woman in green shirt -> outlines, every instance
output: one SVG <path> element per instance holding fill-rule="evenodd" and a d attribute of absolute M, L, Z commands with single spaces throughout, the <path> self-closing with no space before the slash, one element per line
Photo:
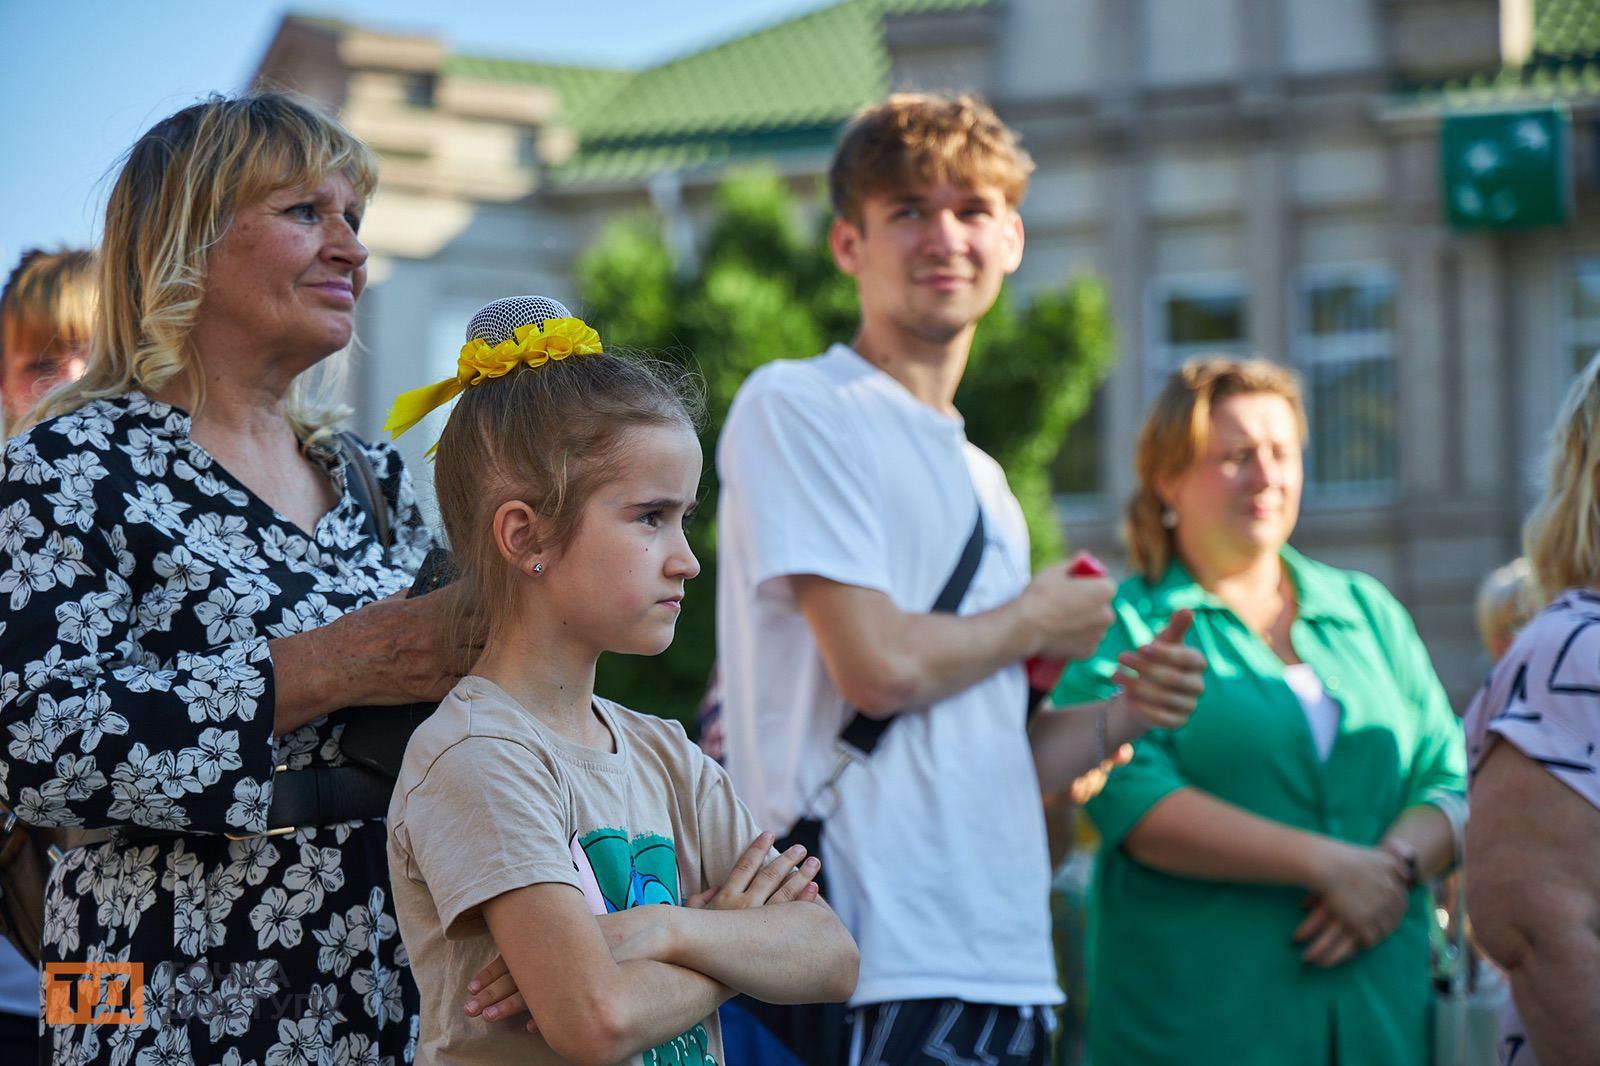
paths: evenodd
<path fill-rule="evenodd" d="M 1120 654 L 1145 642 L 1178 609 L 1195 612 L 1189 640 L 1208 660 L 1204 694 L 1184 728 L 1147 733 L 1087 809 L 1102 835 L 1090 921 L 1089 1042 L 1094 1066 L 1215 1063 L 1230 1066 L 1422 1066 L 1429 1045 L 1428 896 L 1423 883 L 1452 864 L 1465 784 L 1462 733 L 1408 614 L 1375 579 L 1310 561 L 1286 545 L 1298 517 L 1305 425 L 1297 381 L 1275 364 L 1214 359 L 1188 364 L 1169 381 L 1141 430 L 1136 459 L 1139 487 L 1127 516 L 1131 560 L 1139 574 L 1120 587 L 1115 622 L 1094 658 L 1069 667 L 1054 696 L 1059 706 L 1105 699 Z"/>

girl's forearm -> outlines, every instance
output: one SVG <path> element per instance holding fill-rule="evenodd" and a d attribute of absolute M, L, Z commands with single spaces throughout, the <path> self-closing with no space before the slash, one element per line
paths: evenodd
<path fill-rule="evenodd" d="M 764 1001 L 776 1003 L 835 1002 L 846 1000 L 855 988 L 859 959 L 854 941 L 830 909 L 818 902 L 793 901 L 740 910 L 672 908 L 673 927 L 667 954 L 668 960 L 702 973 L 734 989 Z"/>
<path fill-rule="evenodd" d="M 626 1001 L 630 1006 L 616 1019 L 619 1024 L 612 1050 L 616 1057 L 605 1061 L 621 1061 L 650 1048 L 656 1047 L 688 1031 L 711 1015 L 734 994 L 731 988 L 695 969 L 654 960 L 638 959 L 620 963 L 621 984 L 627 991 Z"/>

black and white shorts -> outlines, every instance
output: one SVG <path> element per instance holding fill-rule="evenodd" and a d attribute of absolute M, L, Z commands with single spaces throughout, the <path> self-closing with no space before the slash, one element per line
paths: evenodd
<path fill-rule="evenodd" d="M 919 1066 L 926 1063 L 941 1066 L 1045 1066 L 1049 1061 L 1056 1016 L 1051 1007 L 983 1004 L 947 999 L 895 1001 L 869 1005 L 851 1012 L 849 1066 Z"/>

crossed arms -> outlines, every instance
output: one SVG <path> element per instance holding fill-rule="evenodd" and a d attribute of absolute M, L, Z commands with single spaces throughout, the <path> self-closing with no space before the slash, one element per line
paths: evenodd
<path fill-rule="evenodd" d="M 771 1002 L 844 1001 L 854 989 L 859 958 L 853 941 L 811 884 L 819 865 L 796 848 L 767 861 L 772 835 L 762 833 L 737 861 L 726 885 L 691 898 L 685 907 L 645 906 L 596 917 L 590 914 L 579 891 L 565 884 L 537 884 L 505 893 L 483 904 L 483 913 L 504 962 L 497 960 L 474 980 L 478 1002 L 495 1004 L 484 1014 L 503 1018 L 529 1009 L 535 1028 L 559 1056 L 584 1066 L 614 1063 L 673 1038 L 710 1015 L 737 991 Z"/>

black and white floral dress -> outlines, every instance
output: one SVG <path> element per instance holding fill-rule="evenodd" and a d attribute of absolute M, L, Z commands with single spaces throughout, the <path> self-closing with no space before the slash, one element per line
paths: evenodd
<path fill-rule="evenodd" d="M 275 770 L 342 763 L 338 715 L 273 738 L 274 676 L 267 640 L 310 630 L 407 585 L 431 542 L 399 455 L 383 445 L 368 447 L 391 511 L 394 544 L 386 555 L 344 483 L 343 459 L 320 455 L 342 493 L 310 537 L 247 490 L 190 439 L 187 413 L 133 392 L 45 422 L 7 444 L 0 501 L 0 795 L 29 823 L 57 826 L 142 826 L 185 834 L 153 841 L 114 840 L 71 852 L 53 875 L 46 909 L 45 961 L 142 962 L 146 980 L 144 1025 L 47 1025 L 45 1044 L 54 1062 L 174 1066 L 190 1062 L 249 1066 L 411 1061 L 420 1005 L 393 915 L 381 820 L 306 828 L 284 837 L 227 838 L 265 830 Z"/>

